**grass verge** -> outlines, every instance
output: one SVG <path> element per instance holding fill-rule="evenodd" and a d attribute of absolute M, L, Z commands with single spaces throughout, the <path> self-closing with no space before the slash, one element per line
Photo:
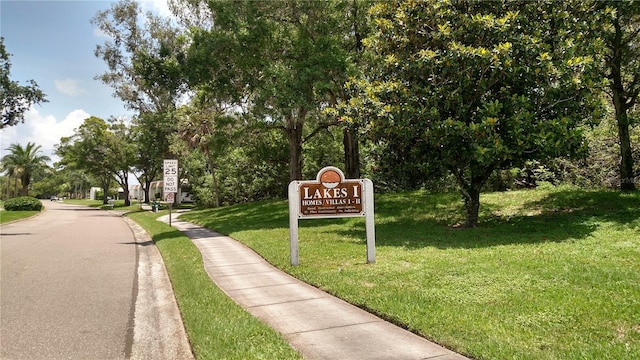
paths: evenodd
<path fill-rule="evenodd" d="M 66 204 L 80 205 L 92 207 L 100 207 L 103 205 L 101 200 L 78 199 L 77 199 L 65 199 L 63 202 Z M 124 201 L 122 201 L 123 205 Z"/>
<path fill-rule="evenodd" d="M 1 211 L 0 212 L 0 224 L 8 223 L 14 221 L 23 219 L 28 218 L 37 214 L 41 212 L 37 211 L 7 211 L 3 210 Z"/>
<path fill-rule="evenodd" d="M 273 264 L 303 280 L 454 350 L 479 359 L 607 359 L 640 358 L 640 194 L 624 194 L 606 191 L 585 191 L 567 188 L 549 188 L 541 190 L 486 194 L 482 196 L 481 226 L 477 229 L 452 229 L 449 225 L 460 222 L 463 212 L 459 195 L 416 192 L 376 196 L 376 219 L 377 263 L 366 264 L 364 219 L 300 220 L 300 267 L 289 265 L 288 210 L 286 202 L 264 202 L 191 212 L 180 217 L 236 238 L 254 249 Z"/>
<path fill-rule="evenodd" d="M 145 229 L 152 237 L 161 253 L 170 278 L 192 348 L 197 359 L 301 359 L 300 355 L 276 332 L 259 321 L 227 297 L 211 280 L 205 271 L 200 253 L 193 243 L 179 231 L 155 219 L 168 211 L 157 213 L 144 212 L 132 213 L 128 215 Z"/>

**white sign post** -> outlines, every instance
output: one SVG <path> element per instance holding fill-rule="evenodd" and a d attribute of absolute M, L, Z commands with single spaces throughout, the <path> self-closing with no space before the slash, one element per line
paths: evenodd
<path fill-rule="evenodd" d="M 178 193 L 179 189 L 178 176 L 178 160 L 172 159 L 165 159 L 163 163 L 163 194 L 165 198 L 169 203 L 169 224 L 171 227 L 171 214 L 172 206 L 174 199 L 174 193 Z"/>
<path fill-rule="evenodd" d="M 289 200 L 290 238 L 291 265 L 298 265 L 298 219 L 338 218 L 345 217 L 365 217 L 367 257 L 367 263 L 375 263 L 375 239 L 373 182 L 368 179 L 345 179 L 342 171 L 335 167 L 330 166 L 319 170 L 316 181 L 294 181 L 289 184 L 288 194 Z"/>

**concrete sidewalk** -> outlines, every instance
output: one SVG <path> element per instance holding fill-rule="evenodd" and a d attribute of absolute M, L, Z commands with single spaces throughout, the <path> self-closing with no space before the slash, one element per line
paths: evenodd
<path fill-rule="evenodd" d="M 172 226 L 185 233 L 199 249 L 202 254 L 205 268 L 212 280 L 231 298 L 252 314 L 279 332 L 307 359 L 420 359 L 461 360 L 466 358 L 379 318 L 290 276 L 271 265 L 251 249 L 233 239 L 194 224 L 178 220 L 175 213 L 172 219 Z M 168 223 L 168 215 L 157 219 Z"/>

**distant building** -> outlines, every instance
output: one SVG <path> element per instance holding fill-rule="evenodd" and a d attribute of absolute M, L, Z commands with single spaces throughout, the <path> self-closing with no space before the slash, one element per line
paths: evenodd
<path fill-rule="evenodd" d="M 102 188 L 98 187 L 91 187 L 89 191 L 89 193 L 88 198 L 91 200 L 102 200 L 97 198 L 97 195 L 102 192 Z"/>
<path fill-rule="evenodd" d="M 135 185 L 130 185 L 129 194 L 130 198 L 134 200 L 144 200 L 144 192 L 142 187 L 139 183 Z"/>

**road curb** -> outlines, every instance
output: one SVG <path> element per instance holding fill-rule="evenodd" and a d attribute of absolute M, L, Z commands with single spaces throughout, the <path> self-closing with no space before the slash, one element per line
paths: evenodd
<path fill-rule="evenodd" d="M 154 242 L 145 230 L 139 225 L 125 215 L 123 218 L 129 226 L 136 240 L 138 261 L 137 268 L 137 293 L 133 313 L 133 335 L 130 359 L 139 360 L 172 360 L 176 359 L 187 360 L 195 359 L 185 331 L 181 316 L 163 260 Z"/>

